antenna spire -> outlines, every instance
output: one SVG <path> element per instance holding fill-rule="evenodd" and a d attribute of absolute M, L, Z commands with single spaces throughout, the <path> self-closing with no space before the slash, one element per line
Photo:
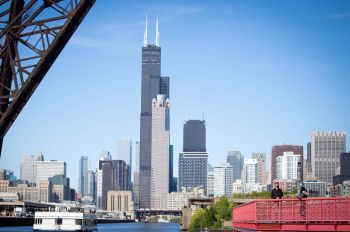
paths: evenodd
<path fill-rule="evenodd" d="M 144 35 L 144 39 L 143 46 L 146 47 L 147 47 L 148 41 L 147 37 L 148 35 L 148 17 L 146 14 L 146 25 Z"/>
<path fill-rule="evenodd" d="M 158 20 L 158 16 L 157 14 L 156 23 L 156 39 L 155 43 L 156 41 L 156 46 L 159 47 L 159 33 Z"/>

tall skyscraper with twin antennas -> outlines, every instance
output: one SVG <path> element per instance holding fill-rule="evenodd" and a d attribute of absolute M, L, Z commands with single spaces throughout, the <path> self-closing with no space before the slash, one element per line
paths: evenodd
<path fill-rule="evenodd" d="M 148 44 L 148 19 L 146 15 L 146 25 L 142 50 L 142 66 L 141 103 L 140 126 L 140 185 L 139 194 L 140 208 L 150 208 L 151 202 L 151 179 L 152 157 L 152 103 L 153 99 L 157 99 L 157 95 L 164 95 L 165 100 L 169 98 L 169 77 L 161 77 L 161 50 L 159 38 L 158 16 L 156 22 L 156 29 L 155 44 Z"/>

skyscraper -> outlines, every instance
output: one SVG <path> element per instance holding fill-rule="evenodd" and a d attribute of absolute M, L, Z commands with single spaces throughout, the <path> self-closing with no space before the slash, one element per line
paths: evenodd
<path fill-rule="evenodd" d="M 99 209 L 107 209 L 107 192 L 111 190 L 127 190 L 128 176 L 128 167 L 125 161 L 121 160 L 99 159 L 99 167 L 98 174 L 99 172 L 98 180 L 98 184 L 97 201 Z"/>
<path fill-rule="evenodd" d="M 207 193 L 207 179 L 208 171 L 207 173 L 208 154 L 205 152 L 185 152 L 179 153 L 178 180 L 178 187 L 179 187 L 178 191 L 181 191 L 183 187 L 197 187 L 202 186 L 206 195 Z"/>
<path fill-rule="evenodd" d="M 153 99 L 152 112 L 152 139 L 151 162 L 151 209 L 162 209 L 166 208 L 166 198 L 169 191 L 169 151 L 170 143 L 169 145 L 170 135 L 169 131 L 170 129 L 169 106 L 169 100 L 165 99 L 165 95 L 157 95 L 157 99 Z"/>
<path fill-rule="evenodd" d="M 233 169 L 231 165 L 227 163 L 219 166 L 215 166 L 214 169 L 214 197 L 219 197 L 223 196 L 232 197 L 232 190 L 233 178 L 232 180 L 233 174 Z"/>
<path fill-rule="evenodd" d="M 124 139 L 122 140 L 118 140 L 117 143 L 117 160 L 124 160 L 128 166 L 128 172 L 129 170 L 128 177 L 128 189 L 126 190 L 131 190 L 132 185 L 131 180 L 132 161 L 132 142 L 133 141 Z"/>
<path fill-rule="evenodd" d="M 51 177 L 55 176 L 56 175 L 61 175 L 65 177 L 66 177 L 66 163 L 63 161 L 51 160 L 49 161 L 37 161 L 37 178 L 36 183 L 38 183 L 40 181 L 46 181 Z"/>
<path fill-rule="evenodd" d="M 184 122 L 183 135 L 183 152 L 179 154 L 179 163 L 178 182 L 179 192 L 184 187 L 197 187 L 202 186 L 204 189 L 204 194 L 207 194 L 208 168 L 208 155 L 206 152 L 206 125 L 204 120 L 188 120 Z"/>
<path fill-rule="evenodd" d="M 294 152 L 292 153 L 301 155 L 301 162 L 303 162 L 303 146 L 287 145 L 276 145 L 272 147 L 271 158 L 271 182 L 273 182 L 277 177 L 276 166 L 277 168 L 277 160 L 276 160 L 278 156 L 283 156 L 283 153 L 286 152 Z M 301 173 L 301 181 L 303 181 L 303 173 Z M 303 167 L 303 163 L 301 163 L 301 167 Z"/>
<path fill-rule="evenodd" d="M 242 176 L 242 187 L 243 193 L 249 193 L 253 191 L 258 191 L 258 186 L 260 185 L 259 180 L 259 176 L 258 161 L 255 159 L 244 159 L 243 169 Z"/>
<path fill-rule="evenodd" d="M 103 171 L 103 164 L 107 162 L 111 162 L 112 159 L 110 153 L 107 151 L 103 151 L 99 156 L 98 167 L 96 175 L 97 175 L 97 179 L 96 196 L 96 205 L 98 209 L 102 209 L 103 207 L 103 193 L 105 192 L 103 188 L 103 178 L 104 180 Z"/>
<path fill-rule="evenodd" d="M 207 181 L 207 196 L 210 197 L 214 197 L 214 167 L 212 171 L 211 170 L 210 172 L 208 168 Z"/>
<path fill-rule="evenodd" d="M 301 169 L 298 165 L 301 161 L 301 157 L 299 154 L 295 154 L 292 152 L 285 152 L 284 151 L 283 156 L 278 156 L 276 160 L 277 164 L 277 179 L 282 180 L 299 180 L 300 176 Z"/>
<path fill-rule="evenodd" d="M 259 179 L 258 181 L 261 185 L 265 185 L 267 184 L 267 180 L 266 163 L 266 153 L 252 153 L 252 159 L 256 159 L 258 164 L 258 175 Z"/>
<path fill-rule="evenodd" d="M 346 152 L 346 136 L 345 132 L 334 132 L 316 131 L 312 131 L 311 150 L 312 175 L 318 179 L 318 180 L 326 182 L 327 185 L 332 185 L 332 178 L 336 175 L 336 171 L 340 166 L 340 154 Z"/>
<path fill-rule="evenodd" d="M 173 192 L 175 191 L 176 193 L 176 186 L 174 186 L 173 167 L 173 145 L 170 145 L 169 150 L 169 192 Z"/>
<path fill-rule="evenodd" d="M 86 193 L 84 191 L 85 186 L 84 182 L 85 176 L 87 172 L 88 168 L 88 157 L 86 156 L 81 156 L 79 162 L 79 171 L 78 190 L 82 195 L 83 197 Z"/>
<path fill-rule="evenodd" d="M 156 34 L 156 41 L 155 45 L 149 45 L 147 40 L 148 32 L 148 23 L 146 17 L 146 27 L 144 37 L 144 44 L 142 48 L 142 67 L 141 100 L 140 129 L 140 208 L 149 208 L 151 199 L 151 168 L 152 136 L 152 100 L 157 98 L 158 94 L 164 95 L 165 99 L 169 99 L 169 77 L 161 77 L 161 49 L 159 45 L 158 18 L 156 23 L 157 27 Z"/>
<path fill-rule="evenodd" d="M 307 162 L 310 166 L 311 169 L 311 142 L 310 142 L 308 143 L 307 144 Z"/>
<path fill-rule="evenodd" d="M 134 207 L 135 209 L 139 209 L 139 185 L 140 167 L 140 148 L 139 143 L 140 142 L 136 141 L 135 146 L 135 163 L 134 172 L 133 189 L 133 195 Z"/>
<path fill-rule="evenodd" d="M 340 156 L 340 171 L 339 175 L 333 176 L 333 185 L 342 184 L 343 184 L 344 181 L 346 181 L 350 180 L 350 152 L 346 153 L 341 153 Z"/>
<path fill-rule="evenodd" d="M 30 183 L 36 183 L 37 175 L 37 162 L 39 161 L 43 161 L 44 159 L 43 154 L 38 154 L 37 156 L 31 155 L 24 155 L 22 158 L 21 168 L 20 173 L 20 179 L 26 181 L 27 181 Z"/>
<path fill-rule="evenodd" d="M 188 120 L 184 122 L 183 133 L 183 152 L 206 152 L 206 130 L 205 121 L 203 120 Z"/>
<path fill-rule="evenodd" d="M 86 173 L 85 177 L 84 175 L 84 195 L 86 196 L 90 196 L 95 202 L 96 200 L 96 174 L 93 170 L 88 170 Z"/>
<path fill-rule="evenodd" d="M 240 151 L 229 151 L 227 155 L 226 162 L 230 164 L 233 168 L 233 182 L 238 179 L 241 179 L 241 174 L 243 166 L 243 160 L 244 160 L 242 155 Z"/>

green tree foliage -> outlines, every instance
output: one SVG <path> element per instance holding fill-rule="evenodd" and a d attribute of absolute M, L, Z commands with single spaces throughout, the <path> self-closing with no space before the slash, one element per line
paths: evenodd
<path fill-rule="evenodd" d="M 193 216 L 191 222 L 189 226 L 189 232 L 198 232 L 206 228 L 214 229 L 218 229 L 222 227 L 222 221 L 225 220 L 230 220 L 232 217 L 232 210 L 236 205 L 235 203 L 231 202 L 230 203 L 226 197 L 221 197 L 219 200 L 209 207 L 205 209 L 201 209 L 196 212 Z"/>
<path fill-rule="evenodd" d="M 271 192 L 264 191 L 262 192 L 257 192 L 253 191 L 253 192 L 246 194 L 233 194 L 233 198 L 238 198 L 253 199 L 270 198 L 271 196 Z"/>
<path fill-rule="evenodd" d="M 203 228 L 201 224 L 204 222 L 204 210 L 200 209 L 201 210 L 197 210 L 192 217 L 191 224 L 189 226 L 188 231 L 191 232 L 198 232 Z"/>

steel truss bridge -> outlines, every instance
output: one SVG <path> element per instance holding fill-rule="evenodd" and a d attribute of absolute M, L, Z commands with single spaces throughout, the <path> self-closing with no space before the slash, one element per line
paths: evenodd
<path fill-rule="evenodd" d="M 140 210 L 135 210 L 136 218 L 139 219 L 145 218 L 147 216 L 151 216 L 166 215 L 181 216 L 182 214 L 182 210 L 166 210 L 158 209 L 160 210 L 152 209 L 138 209 Z"/>
<path fill-rule="evenodd" d="M 0 105 L 0 156 L 3 139 L 5 135 L 33 93 L 73 34 L 95 2 L 95 0 L 0 0 Z"/>
<path fill-rule="evenodd" d="M 290 199 L 272 200 L 257 200 L 244 204 L 240 205 L 233 209 L 232 216 L 233 217 L 232 224 L 234 228 L 234 231 L 314 231 L 350 231 L 350 197 L 325 198 Z"/>

